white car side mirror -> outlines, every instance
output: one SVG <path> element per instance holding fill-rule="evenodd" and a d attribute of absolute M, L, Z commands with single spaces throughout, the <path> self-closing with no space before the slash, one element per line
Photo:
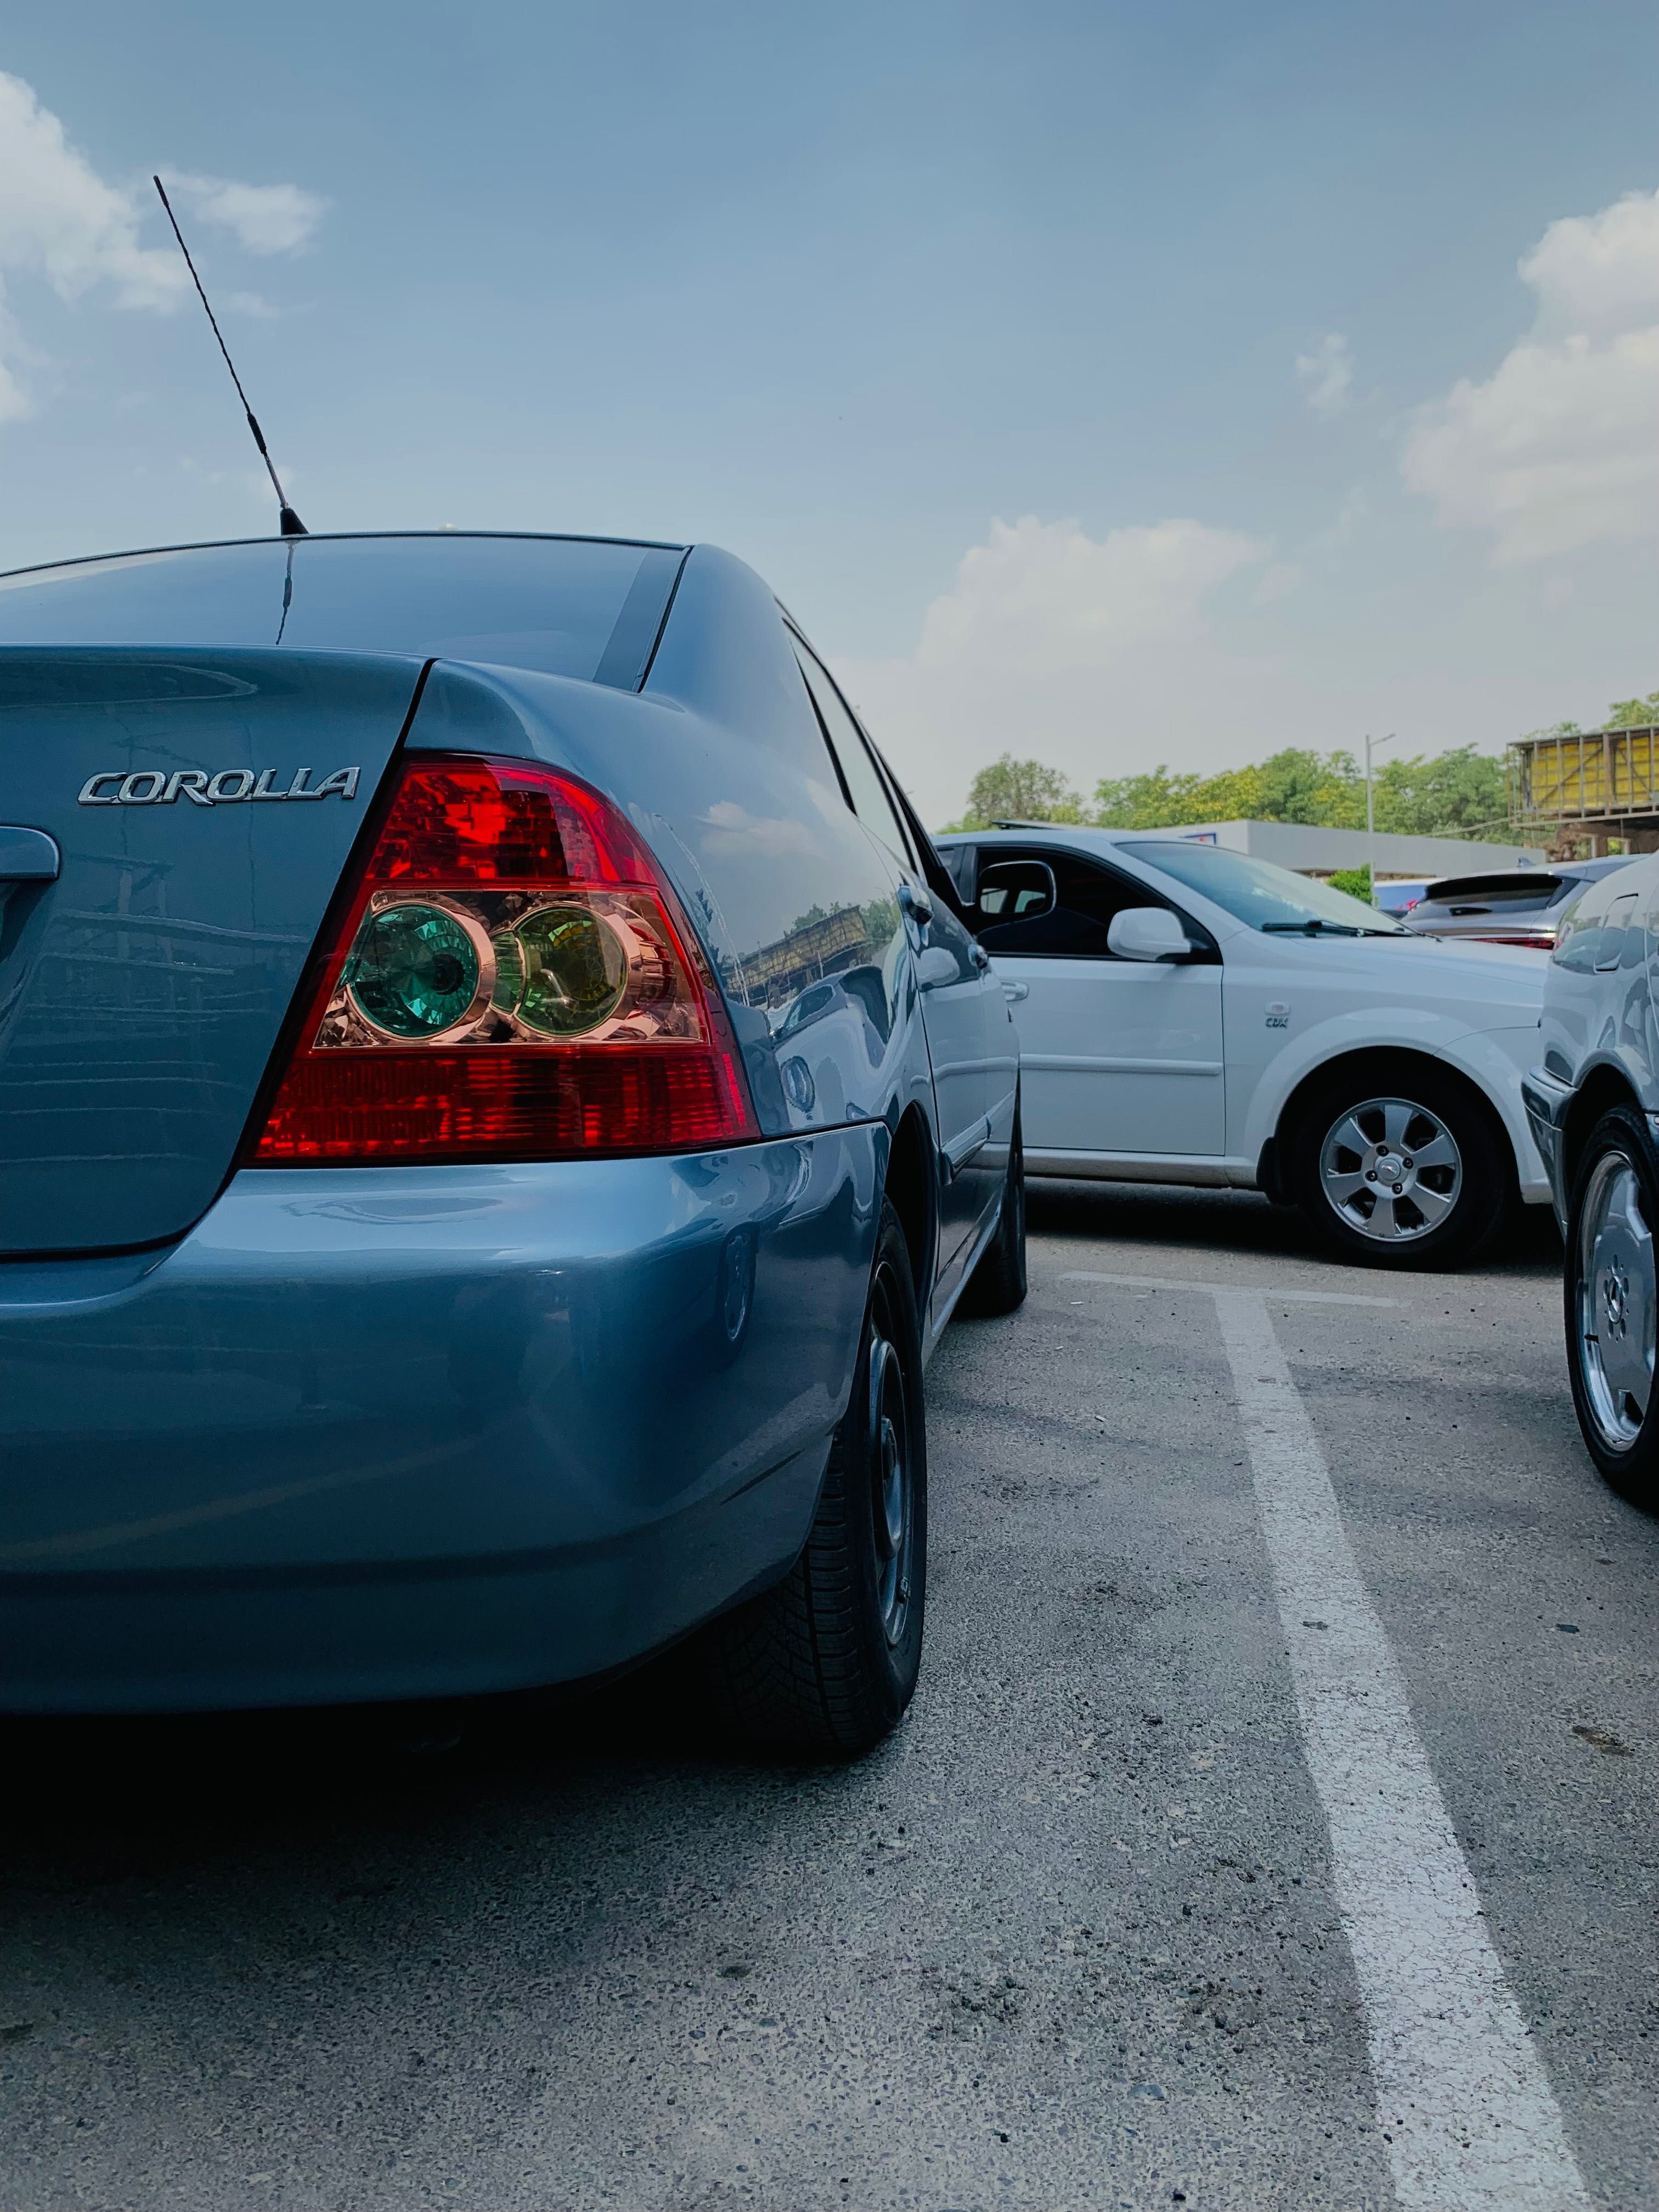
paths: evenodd
<path fill-rule="evenodd" d="M 1176 916 L 1167 908 L 1146 907 L 1123 909 L 1113 917 L 1109 927 L 1107 942 L 1109 951 L 1120 957 L 1141 962 L 1155 962 L 1184 956 L 1194 950 Z"/>

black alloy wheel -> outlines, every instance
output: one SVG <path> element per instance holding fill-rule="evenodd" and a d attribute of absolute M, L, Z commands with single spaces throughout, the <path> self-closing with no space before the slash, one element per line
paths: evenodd
<path fill-rule="evenodd" d="M 1017 1101 L 999 1224 L 963 1293 L 959 1310 L 966 1316 L 989 1317 L 1012 1313 L 1022 1305 L 1027 1294 L 1026 1210 L 1020 1113 Z"/>
<path fill-rule="evenodd" d="M 1659 1223 L 1659 1179 L 1642 1115 L 1623 1106 L 1607 1114 L 1592 1133 L 1576 1170 L 1569 1207 L 1564 1277 L 1564 1321 L 1573 1401 L 1586 1448 L 1601 1474 L 1621 1495 L 1650 1510 L 1659 1508 L 1659 1412 L 1656 1412 L 1654 1384 L 1656 1310 L 1655 1225 Z"/>
<path fill-rule="evenodd" d="M 1431 1269 L 1468 1265 L 1486 1250 L 1505 1224 L 1517 1191 L 1509 1139 L 1495 1114 L 1463 1081 L 1419 1060 L 1379 1054 L 1342 1070 L 1315 1092 L 1304 1108 L 1289 1147 L 1288 1179 L 1298 1207 L 1323 1241 L 1352 1261 L 1373 1267 Z"/>
<path fill-rule="evenodd" d="M 714 1700 L 728 1727 L 748 1748 L 770 1756 L 804 1760 L 842 1760 L 861 1756 L 892 1730 L 910 1702 L 919 1674 L 925 1616 L 927 1551 L 927 1458 L 920 1322 L 908 1248 L 896 1209 L 884 1199 L 856 1370 L 848 1407 L 836 1432 L 814 1522 L 803 1553 L 782 1582 L 714 1622 L 707 1633 Z"/>

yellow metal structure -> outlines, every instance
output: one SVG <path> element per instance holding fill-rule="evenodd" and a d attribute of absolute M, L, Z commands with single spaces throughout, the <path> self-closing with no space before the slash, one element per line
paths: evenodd
<path fill-rule="evenodd" d="M 1659 828 L 1659 726 L 1649 726 L 1560 736 L 1529 738 L 1510 744 L 1506 759 L 1508 808 L 1510 824 L 1530 829 L 1549 823 L 1639 824 L 1645 829 Z"/>

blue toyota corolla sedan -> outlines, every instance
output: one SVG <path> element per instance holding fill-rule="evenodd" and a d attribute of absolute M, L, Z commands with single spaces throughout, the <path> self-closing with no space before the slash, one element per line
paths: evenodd
<path fill-rule="evenodd" d="M 806 641 L 752 570 L 711 546 L 447 532 L 270 540 L 140 552 L 0 576 L 0 1709 L 110 1712 L 426 1698 L 591 1679 L 685 1639 L 711 1700 L 751 1743 L 805 1756 L 854 1755 L 893 1726 L 916 1683 L 927 1594 L 926 1359 L 955 1306 L 1009 1311 L 1025 1290 L 1016 1044 L 1005 998 L 913 811 Z"/>

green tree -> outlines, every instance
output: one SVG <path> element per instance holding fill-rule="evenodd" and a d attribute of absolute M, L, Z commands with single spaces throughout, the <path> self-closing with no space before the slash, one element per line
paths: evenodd
<path fill-rule="evenodd" d="M 1201 818 L 1194 809 L 1193 794 L 1201 781 L 1194 775 L 1173 774 L 1162 763 L 1150 772 L 1122 778 L 1103 780 L 1096 785 L 1094 821 L 1100 826 L 1133 830 L 1161 827 Z"/>
<path fill-rule="evenodd" d="M 1261 771 L 1252 766 L 1204 778 L 1194 773 L 1173 773 L 1161 764 L 1152 772 L 1124 778 L 1103 780 L 1096 786 L 1094 822 L 1103 828 L 1145 829 L 1259 817 L 1261 799 Z"/>
<path fill-rule="evenodd" d="M 1645 696 L 1613 702 L 1608 710 L 1605 728 L 1642 727 L 1659 724 L 1659 690 Z"/>
<path fill-rule="evenodd" d="M 1503 763 L 1497 757 L 1480 755 L 1471 744 L 1434 756 L 1418 756 L 1390 760 L 1373 775 L 1376 823 L 1379 830 L 1429 836 L 1469 836 L 1493 830 L 1506 823 L 1506 797 Z"/>
<path fill-rule="evenodd" d="M 1263 820 L 1355 828 L 1364 822 L 1364 781 L 1352 754 L 1341 750 L 1322 756 L 1311 750 L 1291 748 L 1278 752 L 1261 764 Z"/>
<path fill-rule="evenodd" d="M 1370 904 L 1372 898 L 1371 881 L 1370 866 L 1366 864 L 1356 868 L 1335 871 L 1328 879 L 1330 887 Z"/>
<path fill-rule="evenodd" d="M 1080 800 L 1062 773 L 1035 759 L 1018 760 L 1006 752 L 994 763 L 980 770 L 972 781 L 963 820 L 947 826 L 955 829 L 980 829 L 1000 820 L 1080 822 L 1084 818 Z"/>
<path fill-rule="evenodd" d="M 972 830 L 1000 819 L 1090 822 L 1109 829 L 1139 830 L 1249 818 L 1360 830 L 1366 823 L 1364 777 L 1352 751 L 1285 748 L 1261 762 L 1206 776 L 1160 764 L 1147 772 L 1097 781 L 1092 810 L 1086 811 L 1063 775 L 1042 763 L 1006 756 L 975 777 L 964 818 L 948 828 Z M 1507 820 L 1504 763 L 1468 744 L 1437 754 L 1377 760 L 1372 781 L 1376 826 L 1379 831 L 1468 837 L 1492 834 Z M 1659 705 L 1659 693 L 1650 700 L 1621 702 L 1645 721 Z M 1565 724 L 1533 736 L 1577 735 L 1575 726 Z"/>

